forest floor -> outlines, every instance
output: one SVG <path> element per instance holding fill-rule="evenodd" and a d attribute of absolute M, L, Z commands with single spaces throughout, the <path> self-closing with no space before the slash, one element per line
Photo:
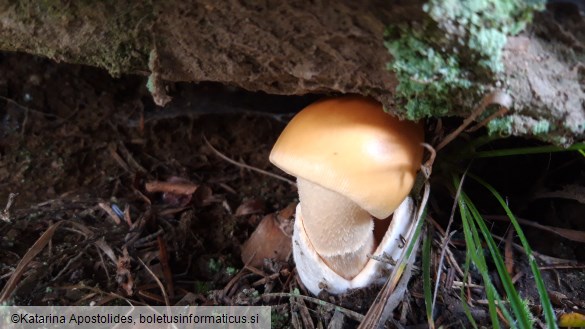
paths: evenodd
<path fill-rule="evenodd" d="M 94 68 L 53 62 L 28 55 L 0 53 L 0 192 L 1 230 L 0 269 L 1 301 L 16 305 L 114 305 L 122 301 L 140 305 L 271 305 L 273 328 L 296 327 L 354 328 L 369 309 L 380 287 L 338 296 L 318 295 L 324 304 L 311 299 L 297 277 L 292 258 L 266 262 L 259 269 L 244 265 L 241 259 L 241 247 L 264 216 L 275 213 L 292 219 L 291 205 L 298 201 L 294 185 L 247 168 L 243 164 L 286 177 L 267 160 L 271 147 L 291 116 L 319 96 L 298 97 L 278 96 L 247 92 L 213 84 L 174 84 L 168 92 L 175 99 L 164 109 L 156 108 L 145 86 L 147 77 L 135 76 L 110 77 L 106 72 Z M 476 174 L 495 186 L 517 216 L 529 222 L 522 228 L 532 246 L 556 312 L 585 310 L 585 156 L 577 152 L 515 156 L 457 161 L 456 150 L 486 132 L 462 136 L 439 158 L 433 174 L 428 222 L 435 228 L 431 269 L 436 273 L 442 232 L 450 218 L 454 192 L 448 172 L 453 166 Z M 467 303 L 476 322 L 490 327 L 485 295 L 477 273 L 469 279 L 477 286 L 461 293 L 460 274 L 455 269 L 465 261 L 465 246 L 460 221 L 456 215 L 445 269 L 441 275 L 436 308 L 436 322 L 450 328 L 469 325 L 463 305 Z M 493 236 L 504 238 L 500 244 L 519 292 L 538 319 L 539 328 L 543 319 L 533 278 L 525 255 L 507 221 L 501 219 L 503 212 L 484 189 L 470 182 L 464 188 L 488 221 Z M 405 299 L 395 313 L 394 327 L 417 328 L 427 326 L 419 259 Z M 427 140 L 455 129 L 461 120 L 445 120 L 440 127 L 436 121 L 428 123 Z M 491 149 L 541 145 L 534 141 L 512 138 L 490 144 Z M 169 186 L 185 188 L 178 193 L 169 192 Z M 488 264 L 499 289 L 493 264 Z M 160 192 L 153 186 L 168 186 Z M 16 194 L 9 205 L 10 193 Z"/>

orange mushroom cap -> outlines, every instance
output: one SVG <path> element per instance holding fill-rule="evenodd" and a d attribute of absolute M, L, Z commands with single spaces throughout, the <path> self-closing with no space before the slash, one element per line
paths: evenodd
<path fill-rule="evenodd" d="M 295 116 L 282 133 L 273 148 L 269 158 L 272 163 L 291 175 L 302 178 L 346 196 L 376 218 L 386 218 L 395 210 L 411 191 L 422 160 L 424 133 L 421 125 L 408 121 L 402 121 L 384 112 L 381 104 L 371 99 L 357 96 L 349 96 L 337 98 L 328 98 L 309 105 Z"/>

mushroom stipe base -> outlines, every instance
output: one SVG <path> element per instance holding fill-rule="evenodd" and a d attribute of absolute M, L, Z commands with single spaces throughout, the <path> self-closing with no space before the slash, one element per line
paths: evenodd
<path fill-rule="evenodd" d="M 405 249 L 401 241 L 401 236 L 407 236 L 415 222 L 414 217 L 415 209 L 413 200 L 408 196 L 395 211 L 387 231 L 374 253 L 375 258 L 382 259 L 387 258 L 388 262 L 380 261 L 370 258 L 363 269 L 353 279 L 349 280 L 344 278 L 329 268 L 313 247 L 305 232 L 301 207 L 297 205 L 293 237 L 293 253 L 298 273 L 302 282 L 310 292 L 317 295 L 322 289 L 332 294 L 339 294 L 344 293 L 351 289 L 356 289 L 383 282 L 390 271 L 394 268 L 393 261 L 400 258 Z"/>

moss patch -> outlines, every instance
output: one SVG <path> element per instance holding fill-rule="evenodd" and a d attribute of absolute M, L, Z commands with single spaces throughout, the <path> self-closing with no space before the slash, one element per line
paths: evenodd
<path fill-rule="evenodd" d="M 400 83 L 397 89 L 397 95 L 406 110 L 406 118 L 413 120 L 433 116 L 441 116 L 454 113 L 464 115 L 468 113 L 486 89 L 495 86 L 503 69 L 501 55 L 508 36 L 519 33 L 531 19 L 533 11 L 543 8 L 544 0 L 471 0 L 467 1 L 451 0 L 431 0 L 422 7 L 427 15 L 420 21 L 400 25 L 387 29 L 386 46 L 395 59 L 388 67 L 395 72 Z"/>

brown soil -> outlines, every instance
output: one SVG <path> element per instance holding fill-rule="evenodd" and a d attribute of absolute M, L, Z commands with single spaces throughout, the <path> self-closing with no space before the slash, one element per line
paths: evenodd
<path fill-rule="evenodd" d="M 163 293 L 145 266 L 161 279 L 171 304 L 216 305 L 273 305 L 273 327 L 329 325 L 340 318 L 334 304 L 365 315 L 380 287 L 339 297 L 319 296 L 330 304 L 321 305 L 298 297 L 268 297 L 268 293 L 298 293 L 309 296 L 297 279 L 293 261 L 266 262 L 262 269 L 245 268 L 240 259 L 240 247 L 265 215 L 283 210 L 296 199 L 296 191 L 290 184 L 222 160 L 218 152 L 236 161 L 281 175 L 267 160 L 270 148 L 292 114 L 320 96 L 290 97 L 251 93 L 212 84 L 175 84 L 168 93 L 175 98 L 164 111 L 156 107 L 146 89 L 144 77 L 129 76 L 113 79 L 105 72 L 89 67 L 59 64 L 22 54 L 0 54 L 0 203 L 9 199 L 9 193 L 19 193 L 10 209 L 1 214 L 12 222 L 0 222 L 3 235 L 0 251 L 0 276 L 4 299 L 19 305 L 113 304 L 121 297 L 139 304 L 165 304 Z M 585 182 L 585 157 L 576 152 L 476 160 L 470 170 L 496 186 L 519 217 L 579 232 L 585 231 L 583 193 Z M 538 253 L 562 259 L 563 266 L 552 265 L 550 258 L 537 257 L 556 310 L 585 309 L 585 276 L 582 269 L 585 258 L 583 243 L 572 242 L 544 230 L 526 227 L 527 237 Z M 430 214 L 440 227 L 446 227 L 454 193 L 442 187 L 450 180 L 443 169 L 458 166 L 466 167 L 448 155 L 467 143 L 458 141 L 442 154 L 434 174 Z M 426 324 L 420 271 L 415 269 L 410 292 L 394 317 L 408 325 Z M 438 300 L 439 322 L 457 327 L 467 325 L 458 288 L 441 284 Z M 516 286 L 539 316 L 538 299 L 530 271 L 521 250 L 514 250 L 514 273 L 520 273 Z M 198 185 L 196 193 L 183 195 L 148 193 L 144 184 L 156 181 L 180 180 Z M 479 186 L 469 183 L 467 192 L 476 201 L 482 214 L 499 216 L 498 208 Z M 50 241 L 25 268 L 16 268 L 37 239 Z M 465 260 L 463 237 L 456 232 L 451 248 L 454 260 L 461 263 Z M 487 306 L 477 302 L 471 312 L 479 323 L 488 324 Z M 505 236 L 509 226 L 507 222 L 489 222 L 496 236 Z M 496 147 L 515 147 L 535 144 L 524 140 L 505 140 Z M 341 312 L 347 328 L 358 325 L 349 312 Z M 117 224 L 112 217 L 116 207 L 128 213 Z M 486 299 L 481 288 L 469 292 L 474 300 Z M 50 236 L 41 236 L 61 220 L 65 222 Z M 444 122 L 443 129 L 451 131 L 459 122 Z M 429 140 L 437 134 L 433 122 L 429 124 Z M 453 229 L 462 232 L 457 217 Z M 570 191 L 565 196 L 553 192 Z"/>

